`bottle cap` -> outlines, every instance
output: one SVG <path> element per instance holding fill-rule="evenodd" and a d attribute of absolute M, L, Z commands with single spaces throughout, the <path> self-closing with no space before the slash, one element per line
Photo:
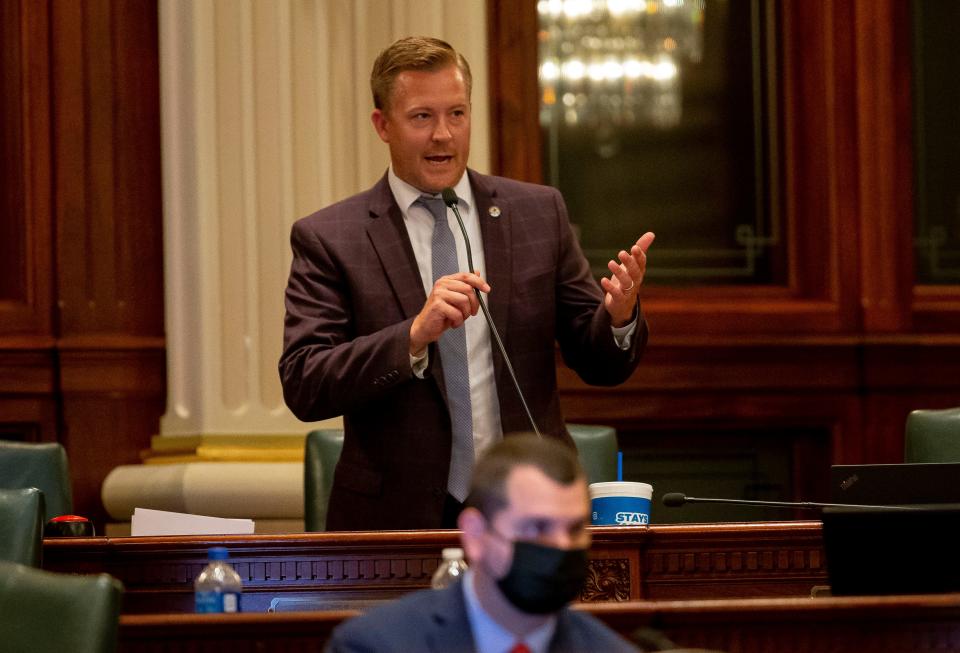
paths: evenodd
<path fill-rule="evenodd" d="M 228 549 L 224 547 L 212 547 L 208 549 L 208 560 L 228 560 L 229 556 Z"/>
<path fill-rule="evenodd" d="M 458 560 L 464 558 L 464 553 L 462 548 L 446 548 L 442 550 L 442 559 L 446 561 L 453 560 Z"/>

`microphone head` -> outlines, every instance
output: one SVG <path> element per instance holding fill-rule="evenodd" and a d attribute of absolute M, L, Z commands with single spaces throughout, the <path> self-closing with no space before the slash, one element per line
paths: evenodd
<path fill-rule="evenodd" d="M 441 194 L 443 200 L 445 204 L 449 207 L 453 207 L 458 202 L 458 198 L 455 192 L 452 188 L 449 187 L 442 189 Z"/>
<path fill-rule="evenodd" d="M 683 505 L 687 502 L 687 498 L 685 494 L 681 493 L 667 493 L 662 498 L 663 505 L 667 507 L 679 507 Z"/>

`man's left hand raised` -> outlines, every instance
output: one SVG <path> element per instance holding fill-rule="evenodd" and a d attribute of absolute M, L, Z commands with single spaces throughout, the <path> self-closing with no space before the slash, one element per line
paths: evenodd
<path fill-rule="evenodd" d="M 643 281 L 647 260 L 646 252 L 655 239 L 654 233 L 648 231 L 636 241 L 629 251 L 620 250 L 617 260 L 608 261 L 608 268 L 612 273 L 610 277 L 600 279 L 601 287 L 605 292 L 604 305 L 611 317 L 611 322 L 614 327 L 625 326 L 633 319 L 640 287 Z"/>

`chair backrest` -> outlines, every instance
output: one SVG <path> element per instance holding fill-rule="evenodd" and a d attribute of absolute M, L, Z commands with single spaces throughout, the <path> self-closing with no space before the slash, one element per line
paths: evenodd
<path fill-rule="evenodd" d="M 611 481 L 616 481 L 617 452 L 618 447 L 616 430 L 612 427 L 597 425 L 567 424 L 567 428 L 577 447 L 579 460 L 587 475 L 589 483 Z"/>
<path fill-rule="evenodd" d="M 309 432 L 305 444 L 304 473 L 305 528 L 307 532 L 325 531 L 328 503 L 333 481 L 334 472 L 342 450 L 344 435 L 342 429 L 322 429 Z"/>
<path fill-rule="evenodd" d="M 73 509 L 70 476 L 67 457 L 63 446 L 58 443 L 20 443 L 0 440 L 0 489 L 18 489 L 32 487 L 40 489 L 44 494 L 47 519 L 71 513 Z"/>
<path fill-rule="evenodd" d="M 960 462 L 960 407 L 940 410 L 915 410 L 909 414 L 906 423 L 904 463 L 927 463 Z"/>
<path fill-rule="evenodd" d="M 112 653 L 116 650 L 122 585 L 110 575 L 84 576 L 53 573 L 7 562 L 0 562 L 0 627 L 0 648 L 6 653 Z"/>
<path fill-rule="evenodd" d="M 328 503 L 333 481 L 334 472 L 342 450 L 344 434 L 341 429 L 321 429 L 308 432 L 305 448 L 304 471 L 305 529 L 309 532 L 325 531 L 325 527 Z M 615 429 L 609 426 L 568 424 L 567 427 L 577 446 L 579 459 L 587 474 L 589 483 L 616 480 L 617 437 Z"/>
<path fill-rule="evenodd" d="M 38 567 L 41 563 L 42 543 L 44 521 L 44 497 L 42 492 L 34 487 L 12 490 L 0 489 L 0 560 Z"/>

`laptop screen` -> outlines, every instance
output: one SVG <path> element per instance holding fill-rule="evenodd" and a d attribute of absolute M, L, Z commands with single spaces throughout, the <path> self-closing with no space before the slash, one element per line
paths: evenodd
<path fill-rule="evenodd" d="M 831 479 L 830 502 L 866 505 L 927 504 L 936 503 L 960 503 L 960 463 L 911 463 L 907 464 L 881 464 L 835 465 L 831 467 Z"/>

